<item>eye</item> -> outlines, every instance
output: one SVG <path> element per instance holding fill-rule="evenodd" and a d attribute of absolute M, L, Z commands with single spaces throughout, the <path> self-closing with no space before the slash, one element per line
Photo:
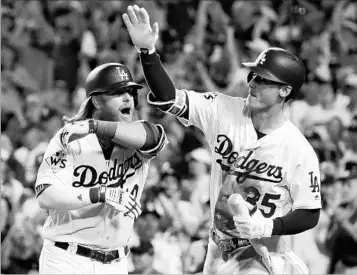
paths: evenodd
<path fill-rule="evenodd" d="M 135 88 L 127 88 L 127 92 L 132 95 L 135 94 L 136 90 Z"/>
<path fill-rule="evenodd" d="M 123 90 L 129 94 L 132 94 L 133 93 L 133 89 L 131 88 L 125 88 L 127 89 Z"/>
<path fill-rule="evenodd" d="M 257 75 L 256 75 L 255 79 L 257 83 L 264 84 L 270 83 L 269 82 L 269 80 L 263 78 Z"/>

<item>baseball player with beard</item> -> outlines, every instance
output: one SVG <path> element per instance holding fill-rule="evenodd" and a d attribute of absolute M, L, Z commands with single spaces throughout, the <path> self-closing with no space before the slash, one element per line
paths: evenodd
<path fill-rule="evenodd" d="M 86 80 L 86 88 L 87 98 L 73 118 L 67 120 L 67 124 L 51 139 L 38 172 L 35 189 L 38 202 L 41 208 L 48 209 L 49 215 L 43 227 L 44 243 L 40 258 L 40 274 L 128 274 L 127 257 L 129 250 L 127 244 L 133 229 L 134 220 L 141 214 L 140 200 L 147 175 L 150 162 L 163 148 L 166 142 L 166 137 L 163 127 L 146 121 L 135 120 L 135 108 L 138 103 L 138 91 L 142 86 L 134 82 L 131 74 L 127 67 L 118 63 L 106 63 L 92 70 Z"/>
<path fill-rule="evenodd" d="M 148 96 L 148 101 L 166 113 L 176 116 L 186 126 L 193 125 L 202 130 L 206 137 L 212 152 L 212 163 L 210 189 L 210 194 L 212 221 L 208 251 L 205 262 L 204 273 L 232 274 L 268 274 L 308 273 L 307 266 L 289 249 L 290 236 L 311 229 L 317 224 L 321 207 L 319 162 L 313 149 L 294 124 L 285 118 L 283 114 L 284 103 L 295 96 L 305 80 L 305 67 L 296 56 L 281 48 L 268 48 L 259 55 L 255 62 L 242 64 L 250 70 L 247 79 L 249 86 L 249 94 L 247 98 L 231 97 L 217 92 L 211 93 L 201 93 L 175 88 L 171 80 L 166 73 L 155 50 L 155 44 L 158 38 L 159 32 L 157 22 L 151 27 L 147 11 L 135 5 L 129 6 L 123 18 L 133 43 L 140 54 L 141 61 L 146 79 L 151 91 Z"/>

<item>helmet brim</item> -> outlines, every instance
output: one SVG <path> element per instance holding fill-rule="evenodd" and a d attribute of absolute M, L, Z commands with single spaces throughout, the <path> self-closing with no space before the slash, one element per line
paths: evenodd
<path fill-rule="evenodd" d="M 94 94 L 103 93 L 110 91 L 116 90 L 127 87 L 133 87 L 138 89 L 142 89 L 143 87 L 143 86 L 134 82 L 129 81 L 129 82 L 114 83 L 114 84 L 101 89 L 95 90 L 89 93 L 88 96 L 88 97 Z"/>
<path fill-rule="evenodd" d="M 128 87 L 136 87 L 138 89 L 142 89 L 143 87 L 143 86 L 134 82 L 129 82 L 127 83 L 125 84 L 127 85 L 123 85 L 123 86 L 119 88 Z"/>
<path fill-rule="evenodd" d="M 276 77 L 264 68 L 257 63 L 255 62 L 245 62 L 247 63 L 242 63 L 243 66 L 249 68 L 251 71 L 264 78 L 275 82 L 287 85 L 289 85 L 289 84 L 283 81 L 282 81 Z"/>

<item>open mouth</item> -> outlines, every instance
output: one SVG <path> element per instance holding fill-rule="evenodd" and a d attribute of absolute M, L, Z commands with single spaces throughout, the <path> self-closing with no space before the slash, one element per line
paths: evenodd
<path fill-rule="evenodd" d="M 121 108 L 120 113 L 123 115 L 130 115 L 131 111 L 132 110 L 128 107 L 126 107 L 122 109 Z"/>

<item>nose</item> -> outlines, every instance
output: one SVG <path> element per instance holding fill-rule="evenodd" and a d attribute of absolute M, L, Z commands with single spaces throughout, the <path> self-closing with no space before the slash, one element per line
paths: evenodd
<path fill-rule="evenodd" d="M 254 74 L 252 74 L 249 80 L 248 85 L 248 86 L 252 88 L 256 87 L 257 84 L 256 79 L 256 75 Z"/>
<path fill-rule="evenodd" d="M 132 97 L 130 93 L 126 92 L 122 94 L 122 100 L 125 102 L 129 102 Z"/>
<path fill-rule="evenodd" d="M 249 87 L 251 88 L 255 88 L 257 84 L 255 80 L 255 77 L 253 77 L 248 84 Z"/>
<path fill-rule="evenodd" d="M 255 84 L 254 84 L 251 82 L 253 81 L 249 82 L 248 86 L 251 88 L 255 88 Z"/>

